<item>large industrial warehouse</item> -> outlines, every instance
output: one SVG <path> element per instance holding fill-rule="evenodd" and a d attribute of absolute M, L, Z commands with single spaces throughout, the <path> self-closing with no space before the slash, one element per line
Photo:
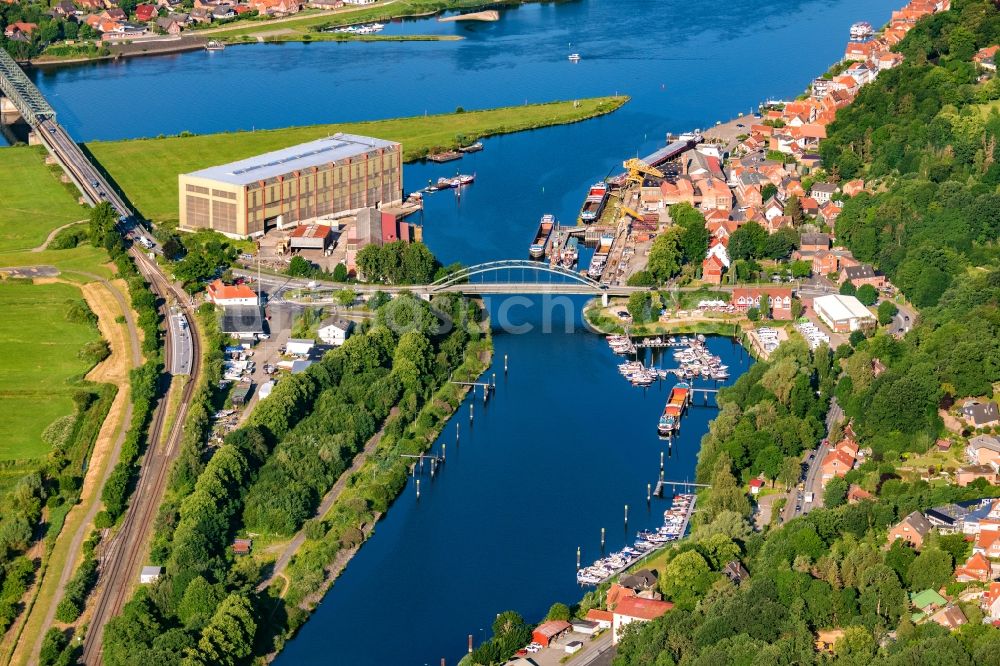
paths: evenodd
<path fill-rule="evenodd" d="M 231 163 L 179 176 L 179 229 L 189 231 L 212 229 L 234 238 L 257 236 L 273 228 L 287 228 L 323 217 L 364 208 L 396 204 L 402 200 L 401 144 L 375 138 L 345 134 L 337 135 Z"/>

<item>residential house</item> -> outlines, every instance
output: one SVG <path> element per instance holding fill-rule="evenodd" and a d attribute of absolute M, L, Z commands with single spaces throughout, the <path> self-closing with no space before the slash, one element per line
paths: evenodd
<path fill-rule="evenodd" d="M 647 569 L 642 569 L 633 574 L 623 574 L 619 579 L 619 584 L 633 590 L 641 598 L 661 598 L 657 590 L 658 573 L 655 571 Z"/>
<path fill-rule="evenodd" d="M 848 503 L 853 504 L 866 500 L 872 499 L 873 495 L 856 484 L 851 484 L 847 493 L 847 499 Z"/>
<path fill-rule="evenodd" d="M 711 284 L 720 285 L 722 281 L 722 276 L 725 271 L 725 267 L 719 257 L 715 254 L 710 254 L 703 260 L 702 267 L 702 281 Z"/>
<path fill-rule="evenodd" d="M 885 284 L 885 277 L 876 273 L 873 267 L 869 264 L 860 264 L 855 266 L 846 266 L 841 269 L 838 279 L 838 284 L 842 284 L 849 280 L 855 287 L 859 287 L 864 284 L 868 284 L 880 290 Z"/>
<path fill-rule="evenodd" d="M 886 51 L 878 54 L 874 61 L 880 72 L 895 68 L 902 64 L 905 58 L 902 54 L 893 52 Z M 889 33 L 890 29 L 885 32 Z"/>
<path fill-rule="evenodd" d="M 975 553 L 963 564 L 957 566 L 954 574 L 957 582 L 986 582 L 990 580 L 992 573 L 992 566 L 989 560 L 981 553 Z"/>
<path fill-rule="evenodd" d="M 849 449 L 838 446 L 827 453 L 824 457 L 820 464 L 821 484 L 825 487 L 829 480 L 835 477 L 843 477 L 853 468 L 857 458 L 849 452 Z"/>
<path fill-rule="evenodd" d="M 968 621 L 963 611 L 959 607 L 949 604 L 936 612 L 930 616 L 929 620 L 938 624 L 950 630 L 956 629 L 960 626 L 966 624 Z"/>
<path fill-rule="evenodd" d="M 958 469 L 956 475 L 956 482 L 958 486 L 964 487 L 972 483 L 981 478 L 986 480 L 990 484 L 996 484 L 998 481 L 998 474 L 996 468 L 990 465 L 968 465 Z"/>
<path fill-rule="evenodd" d="M 764 481 L 759 478 L 752 478 L 749 483 L 749 488 L 750 494 L 755 496 L 758 495 L 761 489 L 764 485 Z"/>
<path fill-rule="evenodd" d="M 170 15 L 172 16 L 158 18 L 156 21 L 156 26 L 166 34 L 175 36 L 181 34 L 183 28 L 187 21 L 187 15 L 182 15 L 183 19 L 176 15 Z"/>
<path fill-rule="evenodd" d="M 750 575 L 742 563 L 739 560 L 735 559 L 726 564 L 722 571 L 723 574 L 733 583 L 737 585 L 741 584 L 744 581 L 749 579 Z"/>
<path fill-rule="evenodd" d="M 245 284 L 231 285 L 225 285 L 220 278 L 208 284 L 206 288 L 206 300 L 220 306 L 247 305 L 256 305 L 258 301 L 257 294 Z"/>
<path fill-rule="evenodd" d="M 813 80 L 811 84 L 811 96 L 816 99 L 824 97 L 829 90 L 830 79 L 820 77 Z"/>
<path fill-rule="evenodd" d="M 8 39 L 16 41 L 30 41 L 32 34 L 38 29 L 38 25 L 34 23 L 19 21 L 7 25 L 4 31 L 4 36 Z"/>
<path fill-rule="evenodd" d="M 952 503 L 931 508 L 925 511 L 924 515 L 933 528 L 944 534 L 960 533 L 964 532 L 965 522 L 971 511 L 967 506 Z"/>
<path fill-rule="evenodd" d="M 855 179 L 843 183 L 842 188 L 842 193 L 846 196 L 853 197 L 865 190 L 865 181 L 861 179 Z"/>
<path fill-rule="evenodd" d="M 829 234 L 821 233 L 803 233 L 800 237 L 800 252 L 804 253 L 826 251 L 830 249 L 831 239 Z"/>
<path fill-rule="evenodd" d="M 792 256 L 793 260 L 812 261 L 812 273 L 815 275 L 828 275 L 838 271 L 840 264 L 840 258 L 836 253 L 828 251 L 812 252 L 808 253 L 800 251 L 795 251 Z"/>
<path fill-rule="evenodd" d="M 212 22 L 212 9 L 205 7 L 193 7 L 189 13 L 189 21 L 192 23 L 203 24 Z"/>
<path fill-rule="evenodd" d="M 729 211 L 732 207 L 732 203 L 733 197 L 732 192 L 723 179 L 711 177 L 699 183 L 698 187 L 701 193 L 701 209 L 714 209 L 724 211 Z"/>
<path fill-rule="evenodd" d="M 841 206 L 832 201 L 829 201 L 819 209 L 819 218 L 826 224 L 832 227 L 842 210 Z"/>
<path fill-rule="evenodd" d="M 818 215 L 819 209 L 819 204 L 814 197 L 800 197 L 800 203 L 804 214 L 811 216 L 815 216 Z"/>
<path fill-rule="evenodd" d="M 868 42 L 851 42 L 846 46 L 843 61 L 867 61 L 871 56 L 877 52 L 878 46 L 877 42 L 872 41 Z"/>
<path fill-rule="evenodd" d="M 319 339 L 325 343 L 330 345 L 339 346 L 343 344 L 352 332 L 354 323 L 350 321 L 336 317 L 329 317 L 320 322 L 317 332 Z"/>
<path fill-rule="evenodd" d="M 838 188 L 836 184 L 822 182 L 813 184 L 809 195 L 822 205 L 830 201 L 832 197 L 836 192 Z"/>
<path fill-rule="evenodd" d="M 772 196 L 764 203 L 763 207 L 764 217 L 770 220 L 784 215 L 784 206 L 782 202 L 778 200 L 777 196 Z"/>
<path fill-rule="evenodd" d="M 734 289 L 731 295 L 731 304 L 739 311 L 744 313 L 751 308 L 757 308 L 763 314 L 769 314 L 771 318 L 778 320 L 792 320 L 791 308 L 793 295 L 790 287 L 739 287 Z"/>
<path fill-rule="evenodd" d="M 966 447 L 965 452 L 967 457 L 972 463 L 980 465 L 990 465 L 996 467 L 1000 467 L 1000 438 L 990 435 L 978 435 L 970 439 Z"/>
<path fill-rule="evenodd" d="M 926 589 L 918 593 L 910 593 L 910 604 L 920 612 L 914 613 L 913 620 L 916 621 L 922 619 L 942 608 L 946 606 L 948 602 L 941 594 L 934 590 L 930 589 Z"/>
<path fill-rule="evenodd" d="M 973 554 L 978 553 L 989 559 L 996 559 L 1000 558 L 1000 531 L 996 530 L 982 530 L 976 536 L 973 548 Z"/>
<path fill-rule="evenodd" d="M 988 618 L 995 622 L 1000 620 L 1000 582 L 991 582 L 989 588 L 984 594 L 982 600 L 982 606 L 984 611 Z"/>
<path fill-rule="evenodd" d="M 232 546 L 232 550 L 235 555 L 246 555 L 250 554 L 252 547 L 252 539 L 238 539 L 240 538 L 234 540 Z"/>
<path fill-rule="evenodd" d="M 71 0 L 58 0 L 60 1 L 53 5 L 50 15 L 55 17 L 68 18 L 78 15 L 80 12 L 76 7 Z"/>
<path fill-rule="evenodd" d="M 607 610 L 595 609 L 590 609 L 585 617 L 586 620 L 593 622 L 597 622 L 601 629 L 611 629 L 613 622 L 613 613 Z"/>
<path fill-rule="evenodd" d="M 927 520 L 920 511 L 914 511 L 903 519 L 889 530 L 888 537 L 888 543 L 891 544 L 897 540 L 901 539 L 918 550 L 922 547 L 924 539 L 932 528 L 931 524 Z"/>
<path fill-rule="evenodd" d="M 113 21 L 124 22 L 128 19 L 128 16 L 124 10 L 116 6 L 112 6 L 100 13 L 101 18 Z"/>
<path fill-rule="evenodd" d="M 619 603 L 628 598 L 636 597 L 637 593 L 633 590 L 625 587 L 616 582 L 611 585 L 607 592 L 605 602 L 609 611 L 613 611 Z"/>
<path fill-rule="evenodd" d="M 620 639 L 623 628 L 633 622 L 648 622 L 660 617 L 673 608 L 673 604 L 665 601 L 632 597 L 624 599 L 618 603 L 613 612 L 612 644 L 616 645 Z"/>
<path fill-rule="evenodd" d="M 961 411 L 967 423 L 974 428 L 982 428 L 989 427 L 1000 424 L 1000 410 L 996 401 L 992 401 L 985 403 L 975 400 L 967 400 L 963 406 Z"/>
<path fill-rule="evenodd" d="M 227 4 L 222 4 L 212 8 L 212 16 L 213 20 L 226 20 L 235 18 L 236 14 L 233 7 Z"/>
<path fill-rule="evenodd" d="M 981 49 L 973 56 L 972 61 L 979 66 L 990 71 L 996 71 L 995 57 L 998 50 L 1000 50 L 1000 46 L 996 45 L 991 45 Z"/>
<path fill-rule="evenodd" d="M 136 20 L 141 22 L 148 23 L 157 17 L 157 7 L 151 4 L 140 4 L 136 6 L 135 13 Z"/>

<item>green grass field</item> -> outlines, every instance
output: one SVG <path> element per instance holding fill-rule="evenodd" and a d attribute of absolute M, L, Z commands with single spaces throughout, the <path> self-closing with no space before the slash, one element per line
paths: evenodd
<path fill-rule="evenodd" d="M 47 446 L 41 439 L 42 432 L 56 418 L 73 413 L 71 383 L 88 371 L 90 364 L 78 358 L 78 352 L 84 344 L 99 339 L 98 331 L 86 325 L 67 321 L 64 315 L 67 299 L 78 300 L 82 298 L 80 291 L 71 285 L 61 284 L 34 285 L 21 281 L 0 281 L 0 307 L 5 315 L 0 320 L 0 409 L 4 417 L 0 422 L 0 461 L 40 458 L 47 453 Z"/>
<path fill-rule="evenodd" d="M 52 230 L 66 223 L 85 218 L 87 214 L 85 209 L 76 202 L 75 198 L 44 163 L 45 150 L 40 147 L 10 147 L 0 149 L 0 253 L 29 249 L 40 245 Z"/>
<path fill-rule="evenodd" d="M 614 111 L 629 99 L 623 96 L 598 98 L 475 111 L 375 121 L 297 127 L 275 130 L 95 143 L 86 144 L 88 148 L 142 214 L 154 221 L 176 220 L 178 203 L 177 180 L 178 175 L 328 136 L 337 132 L 357 133 L 402 142 L 406 162 L 420 158 L 432 149 L 456 147 L 459 135 L 470 139 L 574 122 Z"/>

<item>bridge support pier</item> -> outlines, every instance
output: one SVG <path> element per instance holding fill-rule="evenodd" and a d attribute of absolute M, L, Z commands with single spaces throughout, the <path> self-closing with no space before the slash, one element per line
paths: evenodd
<path fill-rule="evenodd" d="M 601 298 L 602 306 L 606 308 L 609 304 L 609 296 L 607 292 L 603 293 L 602 292 Z"/>

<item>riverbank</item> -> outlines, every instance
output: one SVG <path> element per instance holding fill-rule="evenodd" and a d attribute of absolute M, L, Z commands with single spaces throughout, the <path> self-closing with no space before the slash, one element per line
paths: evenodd
<path fill-rule="evenodd" d="M 742 340 L 746 331 L 752 329 L 752 323 L 744 317 L 723 317 L 687 316 L 668 318 L 642 324 L 628 323 L 628 333 L 632 336 L 649 336 L 683 334 L 698 334 L 727 336 Z M 626 310 L 626 303 L 613 301 L 606 308 L 599 305 L 596 299 L 585 306 L 584 319 L 588 327 L 594 332 L 602 335 L 623 334 L 625 329 L 623 320 L 616 315 L 617 311 Z"/>
<path fill-rule="evenodd" d="M 614 112 L 630 99 L 626 96 L 596 98 L 376 121 L 295 127 L 283 129 L 203 135 L 186 135 L 113 142 L 93 142 L 85 145 L 138 210 L 149 219 L 159 222 L 177 219 L 177 175 L 240 159 L 343 132 L 374 136 L 403 143 L 405 162 L 413 162 L 432 152 L 454 148 L 485 137 L 578 122 Z"/>
<path fill-rule="evenodd" d="M 213 28 L 197 31 L 202 34 L 211 34 L 211 38 L 230 43 L 260 41 L 256 39 L 270 31 L 274 25 L 280 24 L 283 31 L 287 31 L 289 41 L 307 41 L 305 37 L 311 35 L 315 38 L 316 33 L 325 29 L 374 22 L 384 22 L 405 18 L 414 18 L 438 15 L 448 11 L 480 9 L 489 6 L 514 6 L 537 0 L 500 0 L 496 2 L 484 2 L 480 0 L 388 0 L 359 8 L 355 7 L 346 7 L 334 10 L 316 12 L 306 15 L 268 21 L 253 19 L 238 21 L 220 28 Z"/>

